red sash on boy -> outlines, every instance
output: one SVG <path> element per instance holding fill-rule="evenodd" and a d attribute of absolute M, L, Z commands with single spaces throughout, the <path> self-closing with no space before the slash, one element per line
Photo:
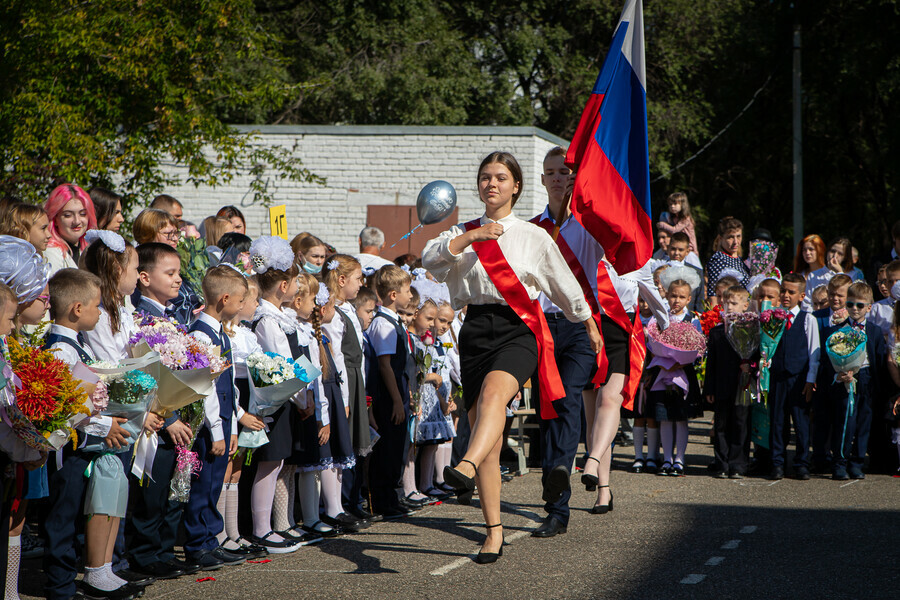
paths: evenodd
<path fill-rule="evenodd" d="M 620 301 L 604 262 L 601 261 L 598 266 L 597 278 L 598 282 L 598 295 L 599 301 L 606 315 L 615 323 L 624 329 L 629 339 L 629 353 L 630 367 L 626 382 L 622 392 L 623 398 L 623 407 L 630 411 L 633 407 L 634 400 L 641 375 L 646 354 L 646 348 L 643 327 L 638 325 L 639 314 L 636 306 L 634 324 L 629 320 L 626 312 Z M 593 381 L 597 385 L 601 385 L 605 381 L 608 369 L 608 361 L 604 354 L 602 365 Z"/>
<path fill-rule="evenodd" d="M 507 261 L 496 239 L 472 243 L 472 247 L 488 275 L 504 299 L 535 335 L 538 350 L 541 417 L 546 420 L 558 417 L 552 404 L 554 400 L 565 397 L 565 392 L 555 360 L 553 339 L 538 300 L 531 300 L 526 289 Z M 479 219 L 463 224 L 467 232 L 481 227 Z"/>

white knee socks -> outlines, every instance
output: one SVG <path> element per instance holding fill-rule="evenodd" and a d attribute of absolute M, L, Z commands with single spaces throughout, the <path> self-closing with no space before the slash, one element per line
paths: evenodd
<path fill-rule="evenodd" d="M 18 582 L 20 566 L 21 550 L 21 536 L 10 536 L 8 540 L 8 558 L 6 582 L 6 586 L 4 600 L 19 600 L 18 591 Z"/>
<path fill-rule="evenodd" d="M 428 490 L 434 487 L 434 481 L 435 461 L 439 446 L 435 445 L 424 446 L 420 451 L 420 484 L 419 489 L 423 491 Z"/>
<path fill-rule="evenodd" d="M 320 496 L 318 476 L 318 472 L 313 471 L 299 473 L 299 493 L 301 504 L 301 509 L 305 526 L 310 527 L 314 526 L 319 520 L 319 512 Z"/>
<path fill-rule="evenodd" d="M 224 522 L 227 504 L 226 486 L 230 484 L 224 484 L 219 496 L 216 507 L 217 511 L 223 519 L 223 528 L 216 536 L 218 542 L 220 546 L 227 541 L 227 535 L 224 526 Z"/>
<path fill-rule="evenodd" d="M 282 466 L 282 461 L 264 461 L 259 464 L 252 488 L 251 495 L 251 507 L 254 535 L 258 537 L 264 536 L 272 530 L 271 520 L 276 483 Z M 273 536 L 273 541 L 281 540 L 280 536 Z"/>
<path fill-rule="evenodd" d="M 674 429 L 672 421 L 661 421 L 659 424 L 659 429 L 663 452 L 664 461 L 672 464 Z"/>
<path fill-rule="evenodd" d="M 675 444 L 676 446 L 675 461 L 684 465 L 685 454 L 688 441 L 688 421 L 679 421 L 675 423 Z"/>
<path fill-rule="evenodd" d="M 643 449 L 643 442 L 645 430 L 645 427 L 641 426 L 633 426 L 633 439 L 635 458 L 637 460 L 643 460 L 644 456 Z M 648 447 L 648 454 L 650 453 Z"/>
<path fill-rule="evenodd" d="M 334 518 L 343 512 L 342 497 L 341 493 L 342 489 L 342 469 L 338 468 L 330 468 L 321 472 L 321 478 L 322 496 L 324 501 L 325 511 L 328 516 Z"/>
<path fill-rule="evenodd" d="M 452 441 L 439 445 L 438 448 L 435 460 L 435 467 L 434 480 L 436 484 L 444 484 L 443 472 L 445 467 L 450 465 L 452 454 Z"/>
<path fill-rule="evenodd" d="M 276 531 L 285 531 L 291 528 L 291 522 L 289 516 L 291 500 L 291 490 L 294 472 L 296 467 L 293 465 L 283 465 L 276 481 L 272 512 L 273 528 Z"/>

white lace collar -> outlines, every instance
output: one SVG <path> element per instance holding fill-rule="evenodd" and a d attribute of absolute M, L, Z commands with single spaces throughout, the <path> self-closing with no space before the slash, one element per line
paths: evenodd
<path fill-rule="evenodd" d="M 264 299 L 260 299 L 258 308 L 254 316 L 254 322 L 264 317 L 269 317 L 276 321 L 284 333 L 291 334 L 297 330 L 298 326 L 296 315 L 292 316 L 285 311 L 291 309 L 280 309 L 270 302 Z"/>
<path fill-rule="evenodd" d="M 298 343 L 302 346 L 310 346 L 314 339 L 314 331 L 312 325 L 306 322 L 298 322 L 297 330 L 298 338 Z"/>

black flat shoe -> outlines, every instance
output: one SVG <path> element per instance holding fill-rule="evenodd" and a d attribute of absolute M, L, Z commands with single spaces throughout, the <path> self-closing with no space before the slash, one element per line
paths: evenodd
<path fill-rule="evenodd" d="M 631 468 L 631 473 L 642 473 L 644 469 L 644 461 L 640 459 L 635 459 L 635 460 Z"/>
<path fill-rule="evenodd" d="M 490 564 L 496 562 L 498 558 L 503 556 L 503 546 L 506 542 L 501 542 L 501 546 L 498 553 L 479 551 L 475 559 L 476 564 Z M 499 523 L 494 525 L 485 525 L 486 529 L 502 526 Z"/>
<path fill-rule="evenodd" d="M 656 473 L 656 475 L 661 476 L 666 476 L 671 475 L 673 470 L 672 465 L 669 461 L 664 461 Z"/>
<path fill-rule="evenodd" d="M 476 486 L 475 479 L 467 476 L 455 468 L 448 466 L 444 467 L 444 479 L 447 484 L 453 487 L 458 495 L 467 491 L 474 490 Z M 477 468 L 475 464 L 465 458 L 460 461 L 465 462 L 473 466 L 477 476 Z"/>
<path fill-rule="evenodd" d="M 581 481 L 585 486 L 586 491 L 590 492 L 592 491 L 596 491 L 599 481 L 598 477 L 595 475 L 591 475 L 584 472 L 581 477 Z M 596 458 L 592 456 L 588 456 L 585 461 L 585 465 L 587 462 L 587 460 L 593 460 L 599 464 L 601 462 Z"/>
<path fill-rule="evenodd" d="M 150 585 L 157 581 L 155 577 L 151 576 L 128 569 L 123 569 L 114 573 L 114 574 L 127 582 L 137 587 L 145 587 Z"/>
<path fill-rule="evenodd" d="M 597 515 L 601 514 L 605 514 L 613 510 L 613 495 L 610 489 L 610 499 L 608 504 L 604 505 L 597 505 L 593 506 L 589 513 Z M 597 486 L 603 488 L 609 488 L 609 485 Z"/>

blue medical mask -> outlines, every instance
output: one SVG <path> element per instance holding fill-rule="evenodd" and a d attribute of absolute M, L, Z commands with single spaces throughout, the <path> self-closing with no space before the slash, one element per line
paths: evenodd
<path fill-rule="evenodd" d="M 322 270 L 322 266 L 318 266 L 313 264 L 309 262 L 304 262 L 303 267 L 302 267 L 304 271 L 310 274 L 315 275 L 319 274 Z"/>

